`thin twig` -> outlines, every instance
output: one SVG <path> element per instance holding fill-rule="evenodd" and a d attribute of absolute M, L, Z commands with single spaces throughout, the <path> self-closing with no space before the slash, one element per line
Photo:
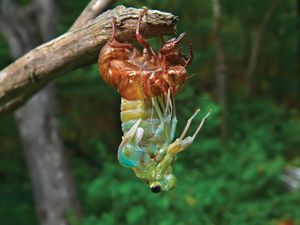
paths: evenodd
<path fill-rule="evenodd" d="M 92 0 L 86 7 L 70 28 L 69 31 L 75 30 L 89 22 L 89 21 L 93 19 L 105 10 L 107 6 L 111 4 L 115 0 Z"/>

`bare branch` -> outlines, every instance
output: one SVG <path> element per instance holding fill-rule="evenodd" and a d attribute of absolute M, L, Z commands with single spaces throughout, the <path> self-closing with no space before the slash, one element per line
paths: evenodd
<path fill-rule="evenodd" d="M 86 7 L 70 28 L 69 31 L 71 31 L 80 27 L 84 25 L 89 21 L 97 16 L 102 12 L 103 12 L 108 5 L 110 4 L 115 0 L 92 0 Z"/>
<path fill-rule="evenodd" d="M 0 71 L 0 117 L 12 110 L 16 108 L 47 83 L 56 76 L 87 64 L 96 62 L 97 56 L 101 46 L 110 38 L 111 32 L 111 21 L 113 16 L 117 18 L 117 24 L 118 28 L 117 37 L 123 41 L 133 39 L 136 26 L 136 22 L 141 9 L 127 8 L 123 6 L 118 6 L 117 8 L 107 11 L 81 28 L 67 33 L 55 39 L 36 48 L 29 52 L 7 67 Z M 142 26 L 142 32 L 146 37 L 170 34 L 174 34 L 177 17 L 171 14 L 153 10 L 149 10 Z"/>

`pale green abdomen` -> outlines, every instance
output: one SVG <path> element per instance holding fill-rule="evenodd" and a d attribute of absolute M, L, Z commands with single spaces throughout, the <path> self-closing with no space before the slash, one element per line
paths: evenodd
<path fill-rule="evenodd" d="M 140 146 L 149 146 L 149 144 L 161 144 L 165 139 L 164 132 L 162 128 L 162 124 L 158 117 L 158 116 L 152 105 L 151 100 L 147 100 L 143 99 L 144 100 L 129 101 L 122 98 L 121 103 L 121 114 L 122 130 L 125 135 L 135 123 L 137 120 L 142 119 L 140 127 L 144 129 L 144 134 L 140 144 Z"/>

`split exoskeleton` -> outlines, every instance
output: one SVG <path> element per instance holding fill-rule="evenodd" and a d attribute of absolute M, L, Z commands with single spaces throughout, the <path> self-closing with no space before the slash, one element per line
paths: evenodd
<path fill-rule="evenodd" d="M 141 36 L 141 23 L 143 18 L 147 12 L 146 8 L 142 10 L 138 20 L 136 31 L 136 39 L 144 48 L 142 53 L 130 43 L 120 43 L 116 38 L 116 19 L 113 17 L 112 28 L 112 37 L 102 49 L 99 56 L 98 65 L 103 79 L 118 90 L 122 98 L 121 103 L 121 116 L 122 128 L 124 135 L 118 150 L 118 159 L 123 166 L 131 168 L 135 172 L 136 176 L 148 183 L 151 189 L 155 193 L 172 189 L 175 185 L 176 179 L 172 172 L 172 164 L 174 163 L 176 154 L 186 149 L 192 143 L 210 112 L 207 113 L 202 119 L 196 130 L 192 136 L 186 136 L 187 132 L 192 120 L 200 110 L 196 111 L 188 121 L 182 133 L 179 138 L 175 139 L 175 134 L 177 123 L 175 104 L 175 96 L 181 89 L 188 76 L 187 74 L 186 67 L 192 60 L 192 51 L 191 46 L 189 57 L 185 57 L 180 51 L 176 51 L 175 49 L 186 33 L 180 34 L 178 38 L 171 39 L 163 44 L 158 53 L 154 53 L 148 42 Z"/>

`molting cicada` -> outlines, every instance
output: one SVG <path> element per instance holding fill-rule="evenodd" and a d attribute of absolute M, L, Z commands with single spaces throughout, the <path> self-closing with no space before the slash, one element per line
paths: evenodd
<path fill-rule="evenodd" d="M 124 135 L 118 150 L 118 157 L 119 161 L 123 166 L 131 168 L 135 172 L 136 176 L 145 181 L 149 184 L 151 191 L 156 193 L 169 190 L 175 187 L 176 179 L 172 172 L 172 165 L 175 160 L 176 154 L 186 149 L 194 140 L 210 112 L 207 113 L 202 119 L 196 130 L 192 136 L 185 136 L 193 119 L 198 114 L 199 109 L 190 117 L 180 137 L 175 139 L 175 134 L 177 123 L 175 103 L 175 96 L 182 88 L 184 82 L 188 77 L 186 66 L 192 62 L 193 54 L 191 46 L 189 49 L 189 57 L 184 56 L 180 51 L 176 51 L 176 47 L 185 35 L 185 33 L 180 34 L 178 38 L 174 38 L 166 42 L 164 42 L 158 53 L 154 52 L 147 41 L 141 34 L 141 28 L 142 18 L 148 13 L 146 8 L 142 10 L 137 22 L 136 37 L 138 43 L 144 47 L 143 52 L 141 52 L 130 43 L 121 43 L 116 38 L 116 18 L 113 18 L 112 27 L 112 37 L 102 49 L 99 56 L 98 64 L 100 72 L 105 82 L 115 87 L 119 92 L 121 96 L 121 116 L 122 128 Z"/>

